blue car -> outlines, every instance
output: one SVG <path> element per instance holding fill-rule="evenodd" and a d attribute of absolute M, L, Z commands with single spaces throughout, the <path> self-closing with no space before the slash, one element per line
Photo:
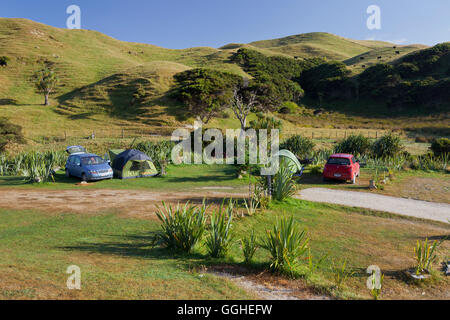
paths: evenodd
<path fill-rule="evenodd" d="M 79 146 L 69 146 L 66 150 L 70 155 L 66 163 L 65 171 L 67 177 L 72 177 L 70 176 L 81 178 L 82 181 L 91 181 L 107 179 L 113 179 L 113 171 L 109 164 L 103 159 L 99 156 L 94 154 L 87 153 L 83 147 Z"/>

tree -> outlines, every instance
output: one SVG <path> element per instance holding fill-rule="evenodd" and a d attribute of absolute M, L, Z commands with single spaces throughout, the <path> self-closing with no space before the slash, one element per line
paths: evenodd
<path fill-rule="evenodd" d="M 49 106 L 49 94 L 53 93 L 59 81 L 58 77 L 54 71 L 48 68 L 45 68 L 37 72 L 36 72 L 34 76 L 35 86 L 38 92 L 44 94 L 45 100 L 44 106 Z"/>
<path fill-rule="evenodd" d="M 174 91 L 173 96 L 180 101 L 187 105 L 190 113 L 194 115 L 204 123 L 208 123 L 211 119 L 219 114 L 226 108 L 233 93 L 233 89 L 242 81 L 242 78 L 233 74 L 206 69 L 194 69 L 182 72 L 175 75 L 175 79 L 177 86 Z"/>
<path fill-rule="evenodd" d="M 247 118 L 249 114 L 253 109 L 257 107 L 259 103 L 257 99 L 257 96 L 255 92 L 243 90 L 239 88 L 235 88 L 233 92 L 233 96 L 230 100 L 230 107 L 235 115 L 239 121 L 241 126 L 241 130 L 245 130 L 246 126 Z"/>

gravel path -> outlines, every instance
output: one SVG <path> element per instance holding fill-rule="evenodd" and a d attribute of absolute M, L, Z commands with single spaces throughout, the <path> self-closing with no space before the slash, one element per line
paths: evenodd
<path fill-rule="evenodd" d="M 438 203 L 409 199 L 399 198 L 363 192 L 346 191 L 322 188 L 310 188 L 303 190 L 294 197 L 309 201 L 322 202 L 364 208 L 420 218 L 444 222 L 450 222 L 450 204 Z"/>

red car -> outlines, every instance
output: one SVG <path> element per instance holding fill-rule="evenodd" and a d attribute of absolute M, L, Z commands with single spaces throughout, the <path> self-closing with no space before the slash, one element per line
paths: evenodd
<path fill-rule="evenodd" d="M 323 176 L 324 180 L 330 179 L 343 180 L 351 180 L 354 185 L 356 182 L 356 177 L 359 177 L 360 173 L 360 165 L 353 155 L 349 154 L 332 154 L 326 164 L 323 171 Z"/>

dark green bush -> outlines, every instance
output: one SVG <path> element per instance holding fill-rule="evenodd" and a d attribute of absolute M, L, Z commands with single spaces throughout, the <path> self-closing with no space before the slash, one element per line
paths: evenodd
<path fill-rule="evenodd" d="M 278 111 L 279 113 L 286 114 L 295 114 L 299 110 L 299 106 L 294 102 L 284 102 Z"/>
<path fill-rule="evenodd" d="M 439 156 L 445 154 L 449 154 L 450 152 L 450 139 L 446 138 L 438 138 L 440 139 L 435 139 L 432 143 L 430 148 L 432 152 L 433 152 L 435 156 Z"/>
<path fill-rule="evenodd" d="M 171 96 L 186 105 L 190 115 L 197 117 L 205 123 L 218 116 L 223 113 L 230 100 L 233 95 L 233 89 L 243 81 L 241 77 L 230 73 L 207 69 L 199 68 L 189 70 L 176 74 L 174 77 L 176 85 L 172 91 Z"/>
<path fill-rule="evenodd" d="M 286 149 L 290 151 L 300 158 L 304 158 L 310 156 L 312 153 L 315 146 L 314 142 L 310 139 L 306 137 L 304 137 L 300 135 L 295 135 L 286 140 L 280 145 L 280 149 Z"/>
<path fill-rule="evenodd" d="M 6 56 L 1 56 L 0 59 L 0 65 L 1 67 L 5 67 L 7 66 L 10 59 Z"/>
<path fill-rule="evenodd" d="M 345 139 L 340 142 L 336 147 L 336 152 L 343 153 L 347 153 L 355 155 L 366 155 L 370 150 L 372 146 L 370 139 L 361 135 L 352 135 Z"/>
<path fill-rule="evenodd" d="M 0 152 L 4 150 L 7 145 L 7 144 L 12 142 L 15 143 L 24 144 L 25 142 L 24 136 L 23 136 L 22 132 L 22 128 L 21 126 L 10 123 L 8 119 L 0 117 Z"/>
<path fill-rule="evenodd" d="M 372 151 L 374 156 L 377 158 L 388 158 L 393 157 L 397 155 L 403 151 L 403 145 L 399 136 L 395 136 L 393 133 L 389 133 L 376 141 L 373 145 Z"/>

